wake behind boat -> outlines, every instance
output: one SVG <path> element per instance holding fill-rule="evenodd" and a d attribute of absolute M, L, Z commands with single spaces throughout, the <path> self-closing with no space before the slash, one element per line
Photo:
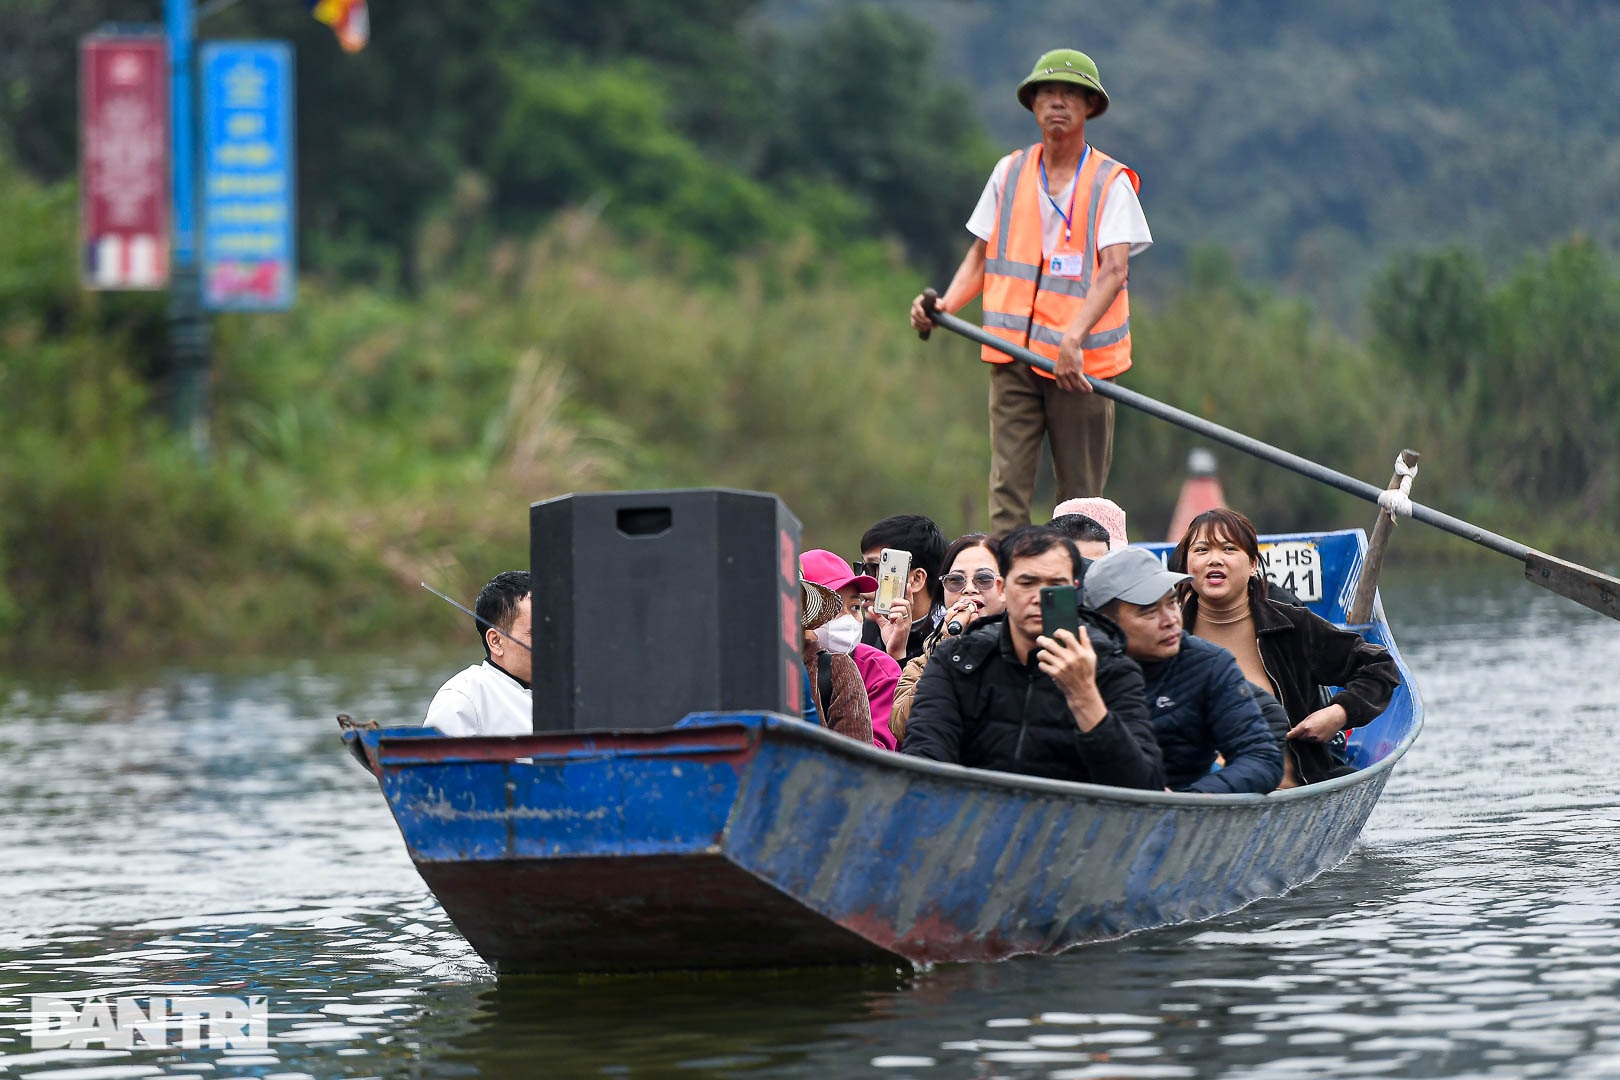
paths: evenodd
<path fill-rule="evenodd" d="M 346 726 L 344 740 L 379 780 L 416 867 L 467 941 L 499 972 L 577 972 L 994 960 L 1021 954 L 1054 952 L 1152 927 L 1217 916 L 1305 882 L 1345 859 L 1422 720 L 1421 702 L 1375 601 L 1370 622 L 1354 628 L 1395 655 L 1403 679 L 1386 711 L 1350 741 L 1351 775 L 1263 796 L 1144 792 L 964 768 L 877 750 L 787 716 L 757 711 L 691 714 L 669 728 L 671 717 L 627 717 L 622 731 L 567 731 L 495 738 L 446 738 L 431 729 Z M 1272 578 L 1292 585 L 1318 614 L 1343 625 L 1366 549 L 1365 536 L 1358 531 L 1266 537 Z"/>

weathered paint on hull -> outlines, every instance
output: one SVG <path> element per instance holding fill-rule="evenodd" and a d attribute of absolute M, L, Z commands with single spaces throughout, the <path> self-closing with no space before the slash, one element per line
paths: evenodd
<path fill-rule="evenodd" d="M 834 755 L 795 752 L 768 737 L 762 759 L 748 774 L 724 847 L 733 860 L 816 911 L 826 912 L 873 942 L 914 962 L 993 960 L 1024 953 L 1050 953 L 1154 926 L 1209 917 L 1282 892 L 1344 860 L 1385 785 L 1387 770 L 1346 785 L 1336 797 L 1235 799 L 1218 806 L 1186 795 L 1136 801 L 1109 796 L 1108 789 L 1056 784 L 1044 791 L 987 783 L 963 770 L 858 769 Z"/>
<path fill-rule="evenodd" d="M 658 746 L 658 733 L 475 740 L 370 732 L 364 738 L 417 867 L 452 919 L 478 952 L 500 972 L 559 972 L 985 960 L 1056 951 L 1154 926 L 1208 917 L 1284 891 L 1344 859 L 1388 779 L 1387 764 L 1322 786 L 1266 797 L 1140 793 L 962 769 L 876 751 L 789 718 L 715 715 L 667 737 L 679 746 Z"/>

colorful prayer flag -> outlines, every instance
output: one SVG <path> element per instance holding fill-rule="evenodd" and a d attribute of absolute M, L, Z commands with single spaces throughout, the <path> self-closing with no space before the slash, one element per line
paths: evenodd
<path fill-rule="evenodd" d="M 369 15 L 366 0 L 307 0 L 309 9 L 316 19 L 332 28 L 341 47 L 348 52 L 357 52 L 363 49 L 369 40 Z"/>

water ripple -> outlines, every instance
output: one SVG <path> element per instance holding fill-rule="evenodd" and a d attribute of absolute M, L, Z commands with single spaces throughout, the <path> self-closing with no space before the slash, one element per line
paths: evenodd
<path fill-rule="evenodd" d="M 1612 624 L 1521 585 L 1416 578 L 1384 595 L 1429 710 L 1425 736 L 1398 770 L 1351 859 L 1292 894 L 1204 924 L 1158 930 L 1051 959 L 929 969 L 495 981 L 416 877 L 374 784 L 337 749 L 332 713 L 411 718 L 460 659 L 306 663 L 277 672 L 164 672 L 105 686 L 0 685 L 0 754 L 21 763 L 0 801 L 0 1078 L 167 1076 L 847 1076 L 1003 1078 L 1612 1077 L 1620 1074 L 1620 792 L 1606 750 L 1617 714 L 1608 674 L 1620 669 L 1620 635 Z M 27 1036 L 29 994 L 154 993 L 181 986 L 195 992 L 270 997 L 269 1049 L 32 1049 Z"/>

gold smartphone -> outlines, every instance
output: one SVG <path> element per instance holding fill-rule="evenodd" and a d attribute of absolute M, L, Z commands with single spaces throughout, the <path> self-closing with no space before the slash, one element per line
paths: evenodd
<path fill-rule="evenodd" d="M 884 548 L 881 552 L 879 565 L 878 584 L 874 609 L 887 614 L 894 603 L 905 599 L 905 584 L 910 571 L 911 557 L 909 552 L 898 549 Z"/>

